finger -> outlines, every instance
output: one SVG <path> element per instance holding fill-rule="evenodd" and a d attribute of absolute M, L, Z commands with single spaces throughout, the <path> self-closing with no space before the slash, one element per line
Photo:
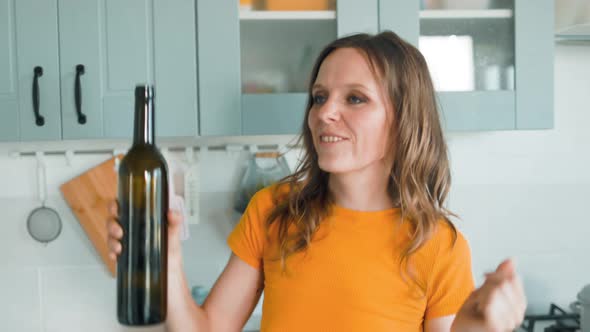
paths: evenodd
<path fill-rule="evenodd" d="M 109 255 L 108 255 L 111 260 L 116 261 L 117 259 L 117 255 L 114 253 L 113 252 L 109 252 Z"/>
<path fill-rule="evenodd" d="M 492 273 L 486 280 L 480 289 L 479 302 L 476 309 L 484 318 L 485 323 L 490 325 L 490 329 L 495 330 L 513 330 L 520 326 L 524 318 L 525 307 L 523 303 L 524 294 L 518 289 L 516 277 L 507 277 L 500 273 Z"/>
<path fill-rule="evenodd" d="M 511 258 L 504 261 L 498 268 L 507 276 L 510 283 L 511 296 L 514 301 L 515 308 L 515 312 L 517 316 L 517 321 L 521 321 L 524 320 L 524 315 L 526 308 L 526 298 L 522 281 L 518 275 L 516 271 L 516 262 L 514 258 Z"/>
<path fill-rule="evenodd" d="M 482 294 L 481 302 L 478 303 L 477 309 L 480 313 L 486 326 L 486 330 L 491 331 L 506 331 L 511 330 L 515 327 L 516 322 L 509 308 L 509 301 L 503 291 L 498 287 L 490 287 L 486 292 Z"/>
<path fill-rule="evenodd" d="M 505 260 L 497 267 L 496 272 L 498 272 L 511 276 L 516 274 L 516 267 L 513 259 L 511 258 Z"/>
<path fill-rule="evenodd" d="M 506 279 L 499 285 L 499 289 L 502 293 L 506 301 L 503 305 L 509 313 L 506 317 L 511 317 L 514 325 L 510 327 L 514 330 L 519 324 L 521 317 L 521 312 L 522 310 L 519 297 L 520 296 L 517 292 L 515 283 L 514 282 L 514 278 Z"/>
<path fill-rule="evenodd" d="M 118 216 L 118 200 L 114 199 L 116 200 L 114 200 L 110 202 L 108 207 L 110 214 L 114 216 Z"/>
<path fill-rule="evenodd" d="M 168 213 L 168 221 L 169 225 L 173 226 L 177 226 L 183 223 L 183 216 L 179 211 L 173 210 L 169 210 Z"/>
<path fill-rule="evenodd" d="M 181 248 L 180 235 L 183 218 L 182 214 L 177 211 L 173 210 L 168 210 L 168 225 L 169 225 L 168 229 L 169 249 L 170 252 L 180 252 Z"/>
<path fill-rule="evenodd" d="M 109 237 L 110 236 L 116 239 L 121 239 L 123 236 L 123 230 L 122 228 L 116 220 L 112 219 L 111 218 L 108 222 L 108 227 L 107 225 Z"/>
<path fill-rule="evenodd" d="M 122 250 L 122 246 L 120 242 L 111 238 L 110 237 L 107 241 L 108 247 L 110 251 L 110 253 L 119 254 L 120 254 Z"/>
<path fill-rule="evenodd" d="M 485 316 L 487 308 L 496 301 L 495 297 L 497 297 L 497 289 L 500 282 L 498 275 L 494 274 L 493 276 L 487 277 L 482 285 L 478 290 L 478 295 L 477 300 L 476 311 L 482 315 Z"/>
<path fill-rule="evenodd" d="M 485 275 L 485 278 L 484 285 L 492 285 L 497 286 L 507 280 L 511 280 L 514 278 L 505 275 L 504 273 L 500 272 L 492 272 L 494 273 L 489 273 Z"/>
<path fill-rule="evenodd" d="M 524 289 L 524 286 L 521 278 L 517 275 L 514 279 L 513 281 L 515 293 L 517 298 L 517 304 L 520 310 L 519 315 L 518 322 L 519 320 L 519 326 L 523 322 L 527 306 L 527 301 Z"/>
<path fill-rule="evenodd" d="M 517 275 L 511 277 L 507 277 L 501 273 L 497 272 L 486 275 L 486 285 L 493 285 L 502 289 L 510 300 L 513 307 L 513 312 L 519 321 L 523 321 L 527 303 L 523 285 L 521 278 Z"/>

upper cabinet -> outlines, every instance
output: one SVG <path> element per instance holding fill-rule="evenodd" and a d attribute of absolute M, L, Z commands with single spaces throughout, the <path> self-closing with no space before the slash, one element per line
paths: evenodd
<path fill-rule="evenodd" d="M 156 87 L 156 135 L 161 136 L 189 136 L 292 134 L 300 133 L 306 105 L 306 92 L 314 60 L 324 46 L 336 38 L 359 32 L 375 33 L 385 30 L 392 30 L 419 48 L 426 58 L 437 92 L 446 131 L 540 129 L 553 127 L 553 52 L 554 0 L 174 0 L 0 0 L 0 81 L 0 141 L 77 139 L 129 137 L 132 132 L 134 86 L 139 83 L 154 83 Z"/>
<path fill-rule="evenodd" d="M 542 129 L 553 128 L 553 25 L 554 17 L 553 0 L 367 0 L 202 0 L 198 2 L 199 79 L 200 85 L 201 135 L 235 135 L 292 134 L 300 132 L 306 103 L 306 90 L 313 62 L 323 46 L 336 38 L 358 32 L 374 33 L 385 30 L 392 30 L 419 48 L 426 58 L 438 95 L 443 124 L 447 131 Z"/>
<path fill-rule="evenodd" d="M 154 83 L 156 87 L 156 132 L 158 136 L 194 136 L 198 134 L 196 58 L 195 4 L 193 0 L 128 0 L 124 1 L 106 0 L 0 0 L 0 22 L 9 22 L 0 26 L 0 44 L 9 46 L 0 49 L 0 140 L 12 141 L 131 137 L 133 124 L 133 92 L 136 84 Z"/>
<path fill-rule="evenodd" d="M 357 32 L 377 33 L 378 29 L 378 0 L 372 0 L 214 0 L 198 1 L 199 79 L 202 135 L 235 135 L 294 134 L 301 130 L 305 108 L 307 87 L 314 60 L 325 45 L 338 37 Z"/>
<path fill-rule="evenodd" d="M 445 128 L 450 131 L 479 130 L 544 129 L 553 127 L 553 60 L 554 54 L 553 25 L 554 17 L 553 0 L 479 0 L 475 1 L 443 0 L 408 1 L 403 0 L 379 0 L 380 30 L 392 30 L 418 47 L 426 59 L 437 92 Z"/>

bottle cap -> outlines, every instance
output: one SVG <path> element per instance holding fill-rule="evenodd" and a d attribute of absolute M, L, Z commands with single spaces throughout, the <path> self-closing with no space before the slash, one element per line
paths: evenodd
<path fill-rule="evenodd" d="M 138 98 L 145 98 L 145 100 L 149 100 L 154 98 L 154 86 L 152 85 L 137 85 L 135 89 L 135 97 Z"/>

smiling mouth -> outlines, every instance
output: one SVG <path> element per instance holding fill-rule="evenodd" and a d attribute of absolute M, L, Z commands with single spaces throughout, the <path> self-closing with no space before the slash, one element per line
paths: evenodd
<path fill-rule="evenodd" d="M 348 139 L 342 137 L 336 136 L 328 136 L 330 135 L 322 136 L 324 135 L 320 136 L 320 142 L 325 143 L 335 143 L 343 141 Z"/>

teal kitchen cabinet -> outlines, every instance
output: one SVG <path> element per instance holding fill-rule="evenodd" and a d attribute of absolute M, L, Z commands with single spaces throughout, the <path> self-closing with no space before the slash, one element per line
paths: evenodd
<path fill-rule="evenodd" d="M 380 30 L 391 30 L 420 48 L 426 59 L 436 88 L 446 130 L 451 131 L 548 129 L 553 127 L 553 112 L 554 0 L 546 0 L 430 1 L 379 0 Z"/>
<path fill-rule="evenodd" d="M 194 136 L 198 134 L 198 104 L 197 91 L 195 2 L 191 0 L 128 0 L 124 1 L 104 0 L 0 0 L 3 6 L 0 12 L 1 22 L 9 22 L 0 26 L 0 43 L 10 46 L 0 52 L 0 66 L 0 73 L 8 73 L 0 78 L 0 139 L 5 141 L 78 139 L 131 137 L 133 123 L 133 92 L 136 84 L 154 83 L 156 87 L 157 136 Z M 39 114 L 45 121 L 35 119 L 37 93 Z M 42 76 L 37 68 L 42 68 Z"/>
<path fill-rule="evenodd" d="M 300 132 L 305 110 L 307 84 L 314 60 L 324 46 L 338 37 L 357 32 L 377 33 L 378 29 L 378 0 L 359 1 L 353 0 L 318 1 L 318 8 L 305 8 L 277 10 L 271 6 L 251 7 L 239 6 L 239 0 L 199 0 L 198 5 L 198 31 L 200 106 L 201 135 L 247 135 L 292 134 Z"/>
<path fill-rule="evenodd" d="M 34 140 L 55 140 L 61 138 L 61 129 L 58 46 L 57 0 L 38 1 L 32 0 L 0 0 L 0 69 L 0 141 L 17 141 L 21 139 Z"/>

